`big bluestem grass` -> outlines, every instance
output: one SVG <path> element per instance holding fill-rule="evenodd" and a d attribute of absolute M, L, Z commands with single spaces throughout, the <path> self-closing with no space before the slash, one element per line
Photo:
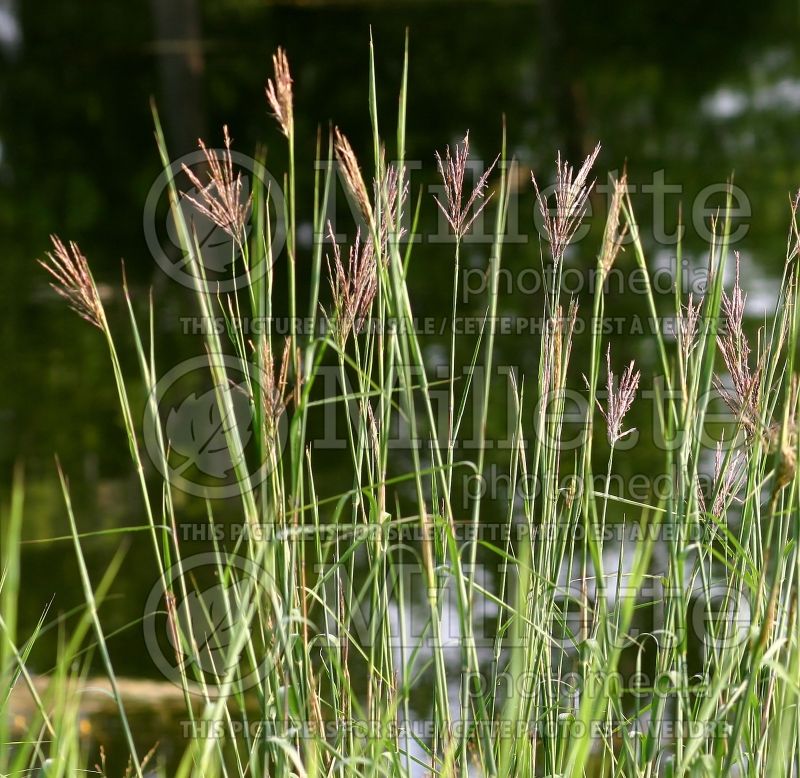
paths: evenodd
<path fill-rule="evenodd" d="M 58 239 L 44 264 L 58 293 L 104 335 L 147 522 L 153 548 L 153 570 L 163 594 L 163 619 L 178 658 L 176 676 L 191 726 L 217 736 L 188 736 L 169 774 L 132 729 L 103 618 L 106 593 L 124 563 L 119 555 L 101 575 L 84 564 L 81 517 L 72 511 L 66 472 L 61 482 L 87 608 L 62 647 L 43 694 L 29 670 L 28 655 L 40 632 L 20 636 L 16 611 L 23 504 L 20 476 L 4 519 L 0 566 L 0 774 L 74 775 L 85 755 L 76 718 L 91 653 L 107 674 L 134 776 L 150 768 L 169 776 L 586 775 L 795 775 L 800 752 L 800 615 L 798 611 L 797 478 L 797 199 L 793 204 L 783 283 L 772 318 L 754 340 L 745 330 L 745 297 L 738 273 L 729 292 L 724 287 L 731 224 L 723 208 L 708 249 L 709 285 L 703 297 L 673 298 L 678 336 L 652 335 L 661 380 L 657 419 L 668 490 L 642 502 L 612 489 L 612 468 L 636 454 L 625 450 L 642 387 L 654 381 L 630 364 L 615 378 L 616 352 L 595 325 L 587 343 L 576 343 L 576 323 L 583 315 L 598 323 L 605 317 L 605 293 L 600 283 L 586 312 L 560 286 L 564 257 L 584 218 L 600 146 L 576 168 L 558 155 L 552 208 L 539 170 L 530 194 L 538 204 L 553 282 L 547 289 L 542 337 L 531 336 L 523 348 L 539 353 L 537 370 L 495 377 L 500 278 L 511 175 L 502 134 L 499 160 L 467 185 L 468 140 L 437 157 L 445 191 L 437 202 L 454 234 L 454 290 L 459 290 L 461 244 L 481 211 L 493 222 L 493 240 L 483 256 L 488 277 L 485 321 L 464 365 L 453 333 L 448 354 L 447 409 L 431 400 L 436 376 L 415 330 L 410 279 L 421 248 L 401 242 L 410 211 L 405 164 L 407 54 L 401 85 L 393 164 L 379 127 L 372 46 L 368 113 L 373 132 L 371 163 L 337 130 L 318 139 L 314 200 L 309 206 L 316 241 L 302 252 L 296 238 L 294 100 L 288 57 L 279 49 L 266 90 L 268 106 L 289 149 L 283 226 L 273 223 L 262 184 L 243 202 L 225 130 L 225 156 L 209 159 L 209 183 L 196 179 L 195 204 L 236 241 L 249 284 L 223 299 L 204 275 L 203 249 L 186 218 L 156 115 L 156 138 L 168 179 L 172 211 L 202 315 L 273 317 L 273 299 L 296 319 L 296 264 L 309 263 L 308 319 L 330 326 L 280 339 L 262 330 L 247 343 L 240 333 L 209 328 L 202 337 L 219 413 L 236 478 L 243 535 L 234 548 L 248 575 L 215 543 L 215 577 L 224 584 L 224 608 L 180 610 L 187 598 L 203 603 L 179 536 L 175 486 L 146 466 L 116 343 L 83 253 Z M 615 183 L 595 267 L 603 280 L 616 262 L 630 261 L 643 273 L 647 310 L 654 319 L 665 312 L 653 289 L 644 244 L 623 175 Z M 476 497 L 459 504 L 458 482 L 487 475 L 488 419 L 494 398 L 511 398 L 512 439 L 501 451 L 509 487 L 500 504 Z M 332 406 L 344 422 L 347 477 L 332 491 L 309 433 L 317 409 Z M 157 382 L 155 306 L 148 301 L 147 327 L 123 284 L 140 381 L 151 394 Z M 347 249 L 337 246 L 326 222 L 337 166 L 358 214 Z M 256 429 L 257 455 L 270 464 L 261 480 L 251 477 L 235 406 L 244 397 Z M 583 441 L 576 450 L 562 449 L 568 390 L 584 392 Z M 35 715 L 10 749 L 10 691 L 25 687 L 33 698 Z M 731 449 L 704 443 L 709 413 L 724 401 L 731 409 L 724 439 L 745 444 Z M 158 462 L 166 472 L 173 446 L 166 427 L 157 424 Z M 393 450 L 391 430 L 400 421 L 415 444 L 399 457 Z M 470 449 L 457 446 L 469 407 L 479 442 Z M 234 354 L 253 368 L 244 384 L 219 357 Z M 326 394 L 320 375 L 325 362 L 335 362 L 339 388 Z M 287 231 L 286 256 L 271 256 L 271 237 L 280 226 Z M 287 262 L 288 294 L 273 287 L 273 264 Z M 652 683 L 629 689 L 631 669 L 649 668 Z M 656 610 L 659 628 L 642 631 L 640 611 Z M 604 539 L 610 525 L 632 532 L 615 545 Z M 488 610 L 495 626 L 489 641 L 478 639 Z M 480 531 L 498 523 L 507 530 L 500 541 Z M 418 531 L 408 543 L 392 537 L 405 527 Z M 206 502 L 208 524 L 218 523 L 214 501 Z M 497 568 L 495 578 L 480 578 L 481 566 Z M 539 485 L 516 500 L 518 484 Z M 217 662 L 211 684 L 207 656 Z M 482 199 L 492 178 L 494 197 Z"/>

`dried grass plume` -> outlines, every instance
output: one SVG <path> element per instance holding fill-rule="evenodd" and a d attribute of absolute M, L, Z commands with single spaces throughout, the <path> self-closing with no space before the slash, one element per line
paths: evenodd
<path fill-rule="evenodd" d="M 588 177 L 601 148 L 599 142 L 594 150 L 585 160 L 576 175 L 572 166 L 562 159 L 559 151 L 556 164 L 555 203 L 555 214 L 549 209 L 546 195 L 540 188 L 533 173 L 531 175 L 545 231 L 551 246 L 551 253 L 555 264 L 560 263 L 568 246 L 579 227 L 584 215 L 588 198 L 595 181 L 588 182 Z"/>
<path fill-rule="evenodd" d="M 244 241 L 251 200 L 250 196 L 243 198 L 243 185 L 241 172 L 234 174 L 230 137 L 228 127 L 223 127 L 225 150 L 221 155 L 214 150 L 209 150 L 203 141 L 199 139 L 199 144 L 208 168 L 208 182 L 204 184 L 192 169 L 183 164 L 183 170 L 198 193 L 196 197 L 184 193 L 184 197 L 194 205 L 196 209 L 213 223 L 222 229 L 241 245 Z"/>
<path fill-rule="evenodd" d="M 623 171 L 621 177 L 613 183 L 613 191 L 607 219 L 604 232 L 603 241 L 600 257 L 600 264 L 604 278 L 610 272 L 620 251 L 624 250 L 623 243 L 628 231 L 628 224 L 621 225 L 621 215 L 623 199 L 627 191 L 627 172 Z"/>
<path fill-rule="evenodd" d="M 623 421 L 633 404 L 640 381 L 640 371 L 635 371 L 635 364 L 632 359 L 617 383 L 611 368 L 610 345 L 607 350 L 607 405 L 605 409 L 598 405 L 602 414 L 606 421 L 609 441 L 613 447 L 621 439 L 633 432 L 635 428 L 622 431 Z"/>
<path fill-rule="evenodd" d="M 288 373 L 291 354 L 291 338 L 285 338 L 282 356 L 279 365 L 276 360 L 269 340 L 265 338 L 261 350 L 261 401 L 266 434 L 269 441 L 274 439 L 280 420 L 288 405 L 292 393 L 288 387 Z"/>
<path fill-rule="evenodd" d="M 52 277 L 51 287 L 68 302 L 71 308 L 83 318 L 101 330 L 105 329 L 105 319 L 104 312 L 97 289 L 90 272 L 87 260 L 75 242 L 70 242 L 67 247 L 56 235 L 50 235 L 54 250 L 47 253 L 47 260 L 37 260 Z"/>
<path fill-rule="evenodd" d="M 268 79 L 265 91 L 267 100 L 274 116 L 280 126 L 283 133 L 287 138 L 293 134 L 293 99 L 292 80 L 287 57 L 284 49 L 279 47 L 273 57 L 274 79 Z"/>
<path fill-rule="evenodd" d="M 359 333 L 362 329 L 377 291 L 377 271 L 374 247 L 371 239 L 362 241 L 358 231 L 354 244 L 349 248 L 349 256 L 346 266 L 342 259 L 341 251 L 335 240 L 332 230 L 329 224 L 329 233 L 333 247 L 333 261 L 328 257 L 329 280 L 334 303 L 335 335 L 341 348 L 343 349 L 351 332 Z"/>
<path fill-rule="evenodd" d="M 346 136 L 336 127 L 334 131 L 334 148 L 346 186 L 358 205 L 368 225 L 373 223 L 372 210 L 367 191 L 356 156 Z"/>
<path fill-rule="evenodd" d="M 469 132 L 467 132 L 462 142 L 456 146 L 452 155 L 449 144 L 446 148 L 444 159 L 436 152 L 437 165 L 444 187 L 444 204 L 439 198 L 435 197 L 437 204 L 449 223 L 458 240 L 462 239 L 483 210 L 491 197 L 484 197 L 488 178 L 499 159 L 499 155 L 480 177 L 465 203 L 463 202 L 464 192 L 464 181 L 469 155 Z M 482 200 L 473 213 L 471 212 L 477 200 Z"/>
<path fill-rule="evenodd" d="M 740 257 L 736 251 L 736 271 L 734 285 L 730 295 L 724 291 L 722 298 L 722 311 L 724 319 L 724 329 L 717 337 L 718 347 L 731 380 L 732 388 L 726 387 L 717 375 L 714 380 L 716 388 L 731 411 L 736 414 L 747 435 L 751 437 L 757 433 L 761 425 L 760 418 L 761 380 L 763 364 L 760 360 L 755 369 L 751 369 L 749 362 L 750 350 L 749 342 L 744 330 L 743 322 L 746 298 L 740 285 Z"/>

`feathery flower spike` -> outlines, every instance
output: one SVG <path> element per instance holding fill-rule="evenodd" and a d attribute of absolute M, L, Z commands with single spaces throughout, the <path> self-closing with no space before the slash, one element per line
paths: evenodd
<path fill-rule="evenodd" d="M 105 320 L 103 308 L 86 259 L 75 242 L 70 242 L 67 247 L 56 235 L 50 235 L 54 252 L 47 252 L 48 261 L 38 260 L 40 265 L 54 278 L 50 285 L 61 297 L 65 299 L 76 313 L 99 329 L 103 330 Z"/>
<path fill-rule="evenodd" d="M 288 388 L 288 371 L 291 352 L 291 339 L 286 337 L 279 367 L 276 361 L 269 341 L 265 339 L 262 348 L 261 360 L 262 388 L 262 408 L 268 439 L 273 439 L 281 417 L 288 405 L 292 393 Z"/>
<path fill-rule="evenodd" d="M 234 175 L 230 138 L 227 125 L 223 127 L 225 150 L 220 157 L 212 150 L 208 150 L 204 142 L 199 139 L 199 145 L 208 166 L 208 183 L 203 184 L 195 173 L 184 164 L 182 169 L 198 192 L 196 197 L 184 193 L 184 197 L 193 204 L 198 211 L 223 230 L 239 243 L 243 243 L 250 206 L 250 197 L 242 199 L 243 189 L 241 172 Z"/>
<path fill-rule="evenodd" d="M 269 78 L 265 90 L 267 99 L 273 114 L 285 136 L 289 137 L 293 131 L 293 103 L 292 80 L 287 57 L 284 49 L 279 47 L 273 56 L 274 80 Z"/>
<path fill-rule="evenodd" d="M 714 381 L 716 388 L 731 411 L 737 415 L 746 433 L 751 436 L 757 432 L 760 424 L 760 382 L 763 363 L 759 363 L 754 371 L 749 366 L 750 348 L 743 324 L 746 297 L 740 285 L 740 256 L 736 252 L 736 275 L 733 289 L 730 295 L 723 291 L 722 310 L 725 322 L 724 330 L 717 337 L 717 344 L 732 383 L 732 391 L 725 387 L 719 377 L 715 376 Z"/>
<path fill-rule="evenodd" d="M 329 281 L 334 302 L 337 341 L 343 349 L 351 331 L 358 334 L 362 329 L 377 290 L 377 277 L 374 247 L 370 238 L 362 242 L 358 230 L 355 242 L 350 248 L 348 262 L 346 268 L 341 256 L 341 251 L 335 240 L 332 229 L 329 224 L 329 233 L 333 247 L 333 264 L 328 256 Z"/>
<path fill-rule="evenodd" d="M 367 192 L 357 159 L 346 136 L 336 127 L 334 131 L 334 149 L 340 164 L 341 171 L 348 189 L 358 205 L 368 225 L 372 223 L 372 210 Z"/>
<path fill-rule="evenodd" d="M 459 240 L 465 235 L 492 197 L 484 197 L 488 178 L 499 159 L 499 155 L 479 178 L 466 203 L 463 203 L 463 191 L 465 174 L 469 155 L 469 132 L 467 132 L 462 142 L 455 146 L 454 154 L 451 154 L 450 145 L 446 146 L 444 159 L 436 152 L 437 167 L 444 186 L 445 203 L 435 196 L 437 204 Z M 482 201 L 470 217 L 470 212 L 478 199 Z"/>
<path fill-rule="evenodd" d="M 555 206 L 555 213 L 551 214 L 547 201 L 533 174 L 531 176 L 536 191 L 538 204 L 543 221 L 545 231 L 551 246 L 551 254 L 556 265 L 562 260 L 567 247 L 581 224 L 584 215 L 589 194 L 595 182 L 587 183 L 588 176 L 601 148 L 599 142 L 594 150 L 586 159 L 576 175 L 571 165 L 562 160 L 559 152 L 556 163 Z"/>
<path fill-rule="evenodd" d="M 617 385 L 615 387 L 615 377 L 611 369 L 610 350 L 610 344 L 607 350 L 607 408 L 603 409 L 598 403 L 601 413 L 606 420 L 609 442 L 613 445 L 636 429 L 634 428 L 623 431 L 622 424 L 634 401 L 640 380 L 640 371 L 634 371 L 635 365 L 633 359 L 621 376 Z"/>

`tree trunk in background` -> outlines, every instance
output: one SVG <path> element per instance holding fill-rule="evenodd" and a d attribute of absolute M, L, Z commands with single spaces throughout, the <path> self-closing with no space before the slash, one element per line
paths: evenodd
<path fill-rule="evenodd" d="M 197 139 L 204 135 L 204 113 L 202 105 L 202 79 L 204 64 L 202 45 L 200 12 L 198 0 L 150 0 L 155 36 L 154 47 L 157 58 L 161 89 L 157 103 L 164 127 L 171 157 L 175 158 L 197 148 Z"/>
<path fill-rule="evenodd" d="M 584 130 L 585 123 L 581 104 L 580 85 L 575 79 L 571 51 L 572 43 L 569 37 L 568 20 L 562 12 L 560 0 L 540 0 L 538 5 L 540 13 L 539 55 L 539 86 L 551 105 L 555 118 L 553 132 L 562 138 L 561 152 L 569 162 L 578 166 L 594 145 L 585 143 Z"/>

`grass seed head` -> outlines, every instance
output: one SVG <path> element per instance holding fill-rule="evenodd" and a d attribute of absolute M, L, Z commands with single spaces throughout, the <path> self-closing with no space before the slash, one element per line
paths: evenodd
<path fill-rule="evenodd" d="M 354 244 L 350 247 L 347 265 L 342 259 L 341 250 L 335 240 L 330 224 L 329 233 L 333 248 L 333 260 L 327 256 L 330 284 L 334 305 L 335 334 L 340 347 L 343 349 L 351 332 L 357 334 L 362 330 L 377 291 L 377 271 L 374 247 L 371 239 L 362 240 L 358 230 Z"/>
<path fill-rule="evenodd" d="M 640 371 L 635 371 L 635 364 L 632 359 L 617 383 L 611 368 L 610 345 L 607 350 L 607 406 L 604 410 L 601 405 L 600 410 L 606 421 L 609 441 L 613 445 L 636 429 L 634 428 L 623 431 L 622 426 L 625 417 L 631 408 L 637 392 L 640 380 Z"/>
<path fill-rule="evenodd" d="M 191 196 L 184 193 L 184 197 L 195 206 L 198 211 L 233 238 L 241 246 L 246 236 L 246 226 L 250 209 L 250 197 L 243 198 L 243 185 L 241 172 L 234 174 L 230 137 L 227 126 L 223 127 L 225 151 L 220 155 L 207 148 L 203 141 L 199 139 L 199 146 L 205 159 L 208 170 L 208 182 L 204 184 L 193 170 L 184 164 L 182 168 L 192 184 L 197 190 L 197 196 Z"/>
<path fill-rule="evenodd" d="M 464 181 L 469 155 L 469 133 L 467 132 L 462 142 L 456 145 L 453 153 L 448 145 L 445 150 L 444 159 L 436 152 L 437 167 L 444 186 L 444 202 L 435 196 L 437 204 L 453 230 L 457 239 L 461 240 L 481 213 L 492 196 L 485 197 L 487 181 L 499 158 L 499 155 L 479 178 L 465 203 L 463 202 L 464 192 Z M 477 201 L 482 201 L 478 204 L 473 213 L 473 208 Z"/>
<path fill-rule="evenodd" d="M 268 440 L 274 440 L 280 419 L 288 406 L 291 396 L 291 392 L 288 387 L 288 374 L 291 355 L 291 338 L 285 339 L 281 360 L 277 363 L 270 341 L 265 338 L 261 347 L 262 405 L 263 416 Z"/>
<path fill-rule="evenodd" d="M 372 209 L 358 162 L 354 152 L 346 136 L 336 127 L 334 131 L 334 148 L 346 186 L 358 205 L 368 225 L 372 225 Z"/>
<path fill-rule="evenodd" d="M 723 292 L 721 304 L 725 327 L 717 337 L 718 347 L 731 380 L 732 388 L 726 387 L 717 375 L 714 380 L 715 386 L 731 411 L 735 413 L 747 435 L 752 438 L 760 429 L 760 414 L 761 382 L 763 363 L 761 359 L 755 369 L 751 369 L 749 362 L 750 348 L 743 324 L 746 297 L 740 285 L 740 256 L 736 252 L 736 272 L 734 286 L 731 293 Z"/>
<path fill-rule="evenodd" d="M 628 224 L 621 226 L 621 214 L 623 198 L 627 190 L 627 173 L 623 172 L 622 176 L 613 183 L 613 192 L 611 202 L 604 232 L 603 242 L 600 257 L 600 266 L 604 277 L 608 274 L 613 266 L 620 251 L 624 250 L 622 245 L 627 234 Z"/>
<path fill-rule="evenodd" d="M 269 79 L 265 90 L 268 103 L 274 116 L 278 123 L 282 132 L 287 138 L 293 134 L 293 101 L 292 80 L 287 57 L 284 49 L 279 47 L 273 57 L 274 79 Z"/>
<path fill-rule="evenodd" d="M 585 213 L 587 203 L 594 181 L 588 183 L 588 177 L 601 148 L 599 142 L 593 152 L 587 157 L 576 175 L 571 165 L 563 161 L 559 152 L 556 162 L 555 209 L 553 214 L 548 206 L 547 199 L 537 182 L 535 176 L 531 174 L 546 235 L 550 243 L 553 260 L 557 265 L 562 261 L 567 247 L 580 226 Z"/>
<path fill-rule="evenodd" d="M 97 289 L 90 272 L 88 262 L 74 241 L 66 245 L 56 236 L 52 235 L 53 252 L 47 252 L 47 259 L 38 261 L 52 277 L 51 286 L 58 294 L 68 302 L 71 308 L 83 318 L 102 331 L 105 325 L 104 312 Z"/>

